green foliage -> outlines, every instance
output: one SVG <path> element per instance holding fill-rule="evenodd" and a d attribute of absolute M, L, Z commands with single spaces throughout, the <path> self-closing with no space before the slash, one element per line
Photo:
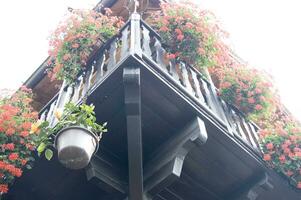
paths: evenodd
<path fill-rule="evenodd" d="M 43 122 L 40 126 L 41 129 L 40 134 L 40 141 L 39 145 L 37 149 L 39 156 L 44 152 L 45 157 L 49 160 L 52 158 L 53 154 L 51 147 L 53 143 L 53 138 L 58 132 L 64 128 L 72 126 L 80 126 L 85 128 L 97 135 L 100 140 L 102 133 L 108 132 L 106 128 L 107 123 L 103 123 L 102 125 L 97 123 L 95 114 L 94 110 L 96 106 L 92 105 L 81 104 L 83 105 L 77 105 L 73 103 L 69 103 L 64 106 L 63 114 L 57 111 L 54 113 L 58 121 L 54 127 L 49 127 L 48 121 Z"/>

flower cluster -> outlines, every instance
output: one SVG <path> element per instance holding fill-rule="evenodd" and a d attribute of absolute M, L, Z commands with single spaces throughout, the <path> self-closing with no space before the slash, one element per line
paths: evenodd
<path fill-rule="evenodd" d="M 107 9 L 106 15 L 90 10 L 74 10 L 67 16 L 65 21 L 61 22 L 58 27 L 51 36 L 49 42 L 50 47 L 49 54 L 51 58 L 49 65 L 53 66 L 49 73 L 52 79 L 66 80 L 70 84 L 74 82 L 80 72 L 84 70 L 92 52 L 98 48 L 107 40 L 117 33 L 119 27 L 121 27 L 123 23 L 119 17 L 110 16 L 111 11 Z"/>
<path fill-rule="evenodd" d="M 9 98 L 5 98 L 0 100 L 0 194 L 8 193 L 8 188 L 10 183 L 12 183 L 15 177 L 19 177 L 22 175 L 22 171 L 24 167 L 31 168 L 31 164 L 32 163 L 28 162 L 33 160 L 32 156 L 32 152 L 35 148 L 37 144 L 39 134 L 38 128 L 32 129 L 33 125 L 37 119 L 38 113 L 33 111 L 30 105 L 32 95 L 30 90 L 23 87 Z"/>
<path fill-rule="evenodd" d="M 177 3 L 161 3 L 161 11 L 153 13 L 149 18 L 148 21 L 159 33 L 162 38 L 164 45 L 166 45 L 168 51 L 167 58 L 181 60 L 200 68 L 212 66 L 216 64 L 220 64 L 222 59 L 223 59 L 219 51 L 224 50 L 224 46 L 221 42 L 221 38 L 225 37 L 227 34 L 221 30 L 213 14 L 208 11 L 199 9 L 200 8 L 189 1 L 185 1 Z"/>
<path fill-rule="evenodd" d="M 241 66 L 239 67 L 225 68 L 222 73 L 219 80 L 219 85 L 220 93 L 223 99 L 239 108 L 243 112 L 249 116 L 249 118 L 254 119 L 256 116 L 265 115 L 269 113 L 274 110 L 274 106 L 275 102 L 274 97 L 274 92 L 273 86 L 271 82 L 268 77 L 263 75 L 263 73 L 255 69 L 251 69 L 245 66 Z"/>
<path fill-rule="evenodd" d="M 270 166 L 279 172 L 288 177 L 292 184 L 296 186 L 299 189 L 301 189 L 301 128 L 295 123 L 285 123 L 281 122 L 283 123 L 278 123 L 273 127 L 268 128 L 261 130 L 262 144 L 262 148 L 264 153 L 263 158 Z"/>

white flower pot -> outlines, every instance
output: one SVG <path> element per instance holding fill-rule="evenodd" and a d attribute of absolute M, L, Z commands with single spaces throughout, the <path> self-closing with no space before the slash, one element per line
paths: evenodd
<path fill-rule="evenodd" d="M 92 156 L 98 149 L 99 144 L 97 136 L 93 133 L 85 128 L 77 126 L 71 126 L 61 130 L 61 131 L 57 133 L 55 140 L 55 146 L 58 151 L 58 158 L 61 163 L 66 167 L 72 169 L 82 169 L 88 165 Z"/>

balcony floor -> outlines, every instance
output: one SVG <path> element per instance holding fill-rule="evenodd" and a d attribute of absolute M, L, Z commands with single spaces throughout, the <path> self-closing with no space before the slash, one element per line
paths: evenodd
<path fill-rule="evenodd" d="M 204 145 L 195 147 L 190 151 L 185 159 L 181 177 L 157 194 L 153 199 L 158 200 L 168 199 L 173 200 L 198 200 L 245 199 L 241 196 L 266 172 L 271 178 L 274 186 L 273 190 L 262 193 L 257 199 L 262 200 L 276 199 L 281 200 L 295 200 L 300 199 L 300 195 L 288 186 L 286 182 L 271 170 L 265 168 L 259 157 L 247 147 L 237 141 L 226 131 L 226 127 L 217 119 L 200 106 L 194 103 L 192 99 L 184 93 L 175 85 L 169 82 L 165 75 L 153 66 L 143 64 L 140 60 L 130 56 L 124 63 L 114 69 L 111 74 L 95 87 L 88 98 L 88 103 L 93 103 L 96 107 L 96 114 L 99 122 L 108 122 L 108 132 L 103 136 L 97 156 L 105 160 L 117 169 L 125 186 L 127 181 L 127 152 L 126 121 L 124 99 L 124 88 L 122 76 L 123 67 L 132 67 L 139 66 L 141 70 L 142 133 L 143 139 L 143 164 L 146 165 L 151 158 L 153 152 L 174 136 L 190 121 L 197 116 L 204 120 L 208 135 L 208 140 Z M 16 182 L 7 199 L 12 200 L 23 200 L 27 199 L 36 200 L 54 200 L 106 199 L 110 200 L 124 199 L 125 195 L 111 188 L 102 186 L 98 187 L 94 184 L 87 182 L 84 170 L 76 171 L 70 171 L 61 167 L 56 158 L 50 162 L 38 159 L 33 170 L 26 172 L 24 176 Z"/>

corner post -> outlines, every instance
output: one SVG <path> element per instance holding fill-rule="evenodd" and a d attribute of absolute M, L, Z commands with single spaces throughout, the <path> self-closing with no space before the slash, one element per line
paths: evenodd
<path fill-rule="evenodd" d="M 130 19 L 131 23 L 130 34 L 131 34 L 130 39 L 130 52 L 132 55 L 136 55 L 140 57 L 142 57 L 141 40 L 141 23 L 140 25 L 141 18 L 140 14 L 139 14 L 135 12 L 133 14 L 132 12 Z"/>
<path fill-rule="evenodd" d="M 140 76 L 140 68 L 124 68 L 123 73 L 124 90 L 125 98 L 126 117 L 127 125 L 127 134 L 128 156 L 128 163 L 129 185 L 129 200 L 143 200 L 143 177 L 142 154 L 142 141 L 141 118 L 141 99 Z"/>

